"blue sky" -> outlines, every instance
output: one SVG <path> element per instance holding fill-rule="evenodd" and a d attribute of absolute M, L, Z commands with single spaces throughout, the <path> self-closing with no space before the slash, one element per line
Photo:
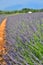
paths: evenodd
<path fill-rule="evenodd" d="M 0 0 L 0 10 L 18 10 L 24 8 L 35 8 L 36 9 L 43 8 L 43 0 Z"/>

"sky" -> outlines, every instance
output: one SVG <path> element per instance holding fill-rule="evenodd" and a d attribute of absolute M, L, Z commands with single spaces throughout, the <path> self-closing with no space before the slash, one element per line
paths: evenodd
<path fill-rule="evenodd" d="M 43 8 L 43 0 L 0 0 L 0 10 L 7 10 L 5 11 L 10 10 L 19 10 L 23 8 L 28 8 L 39 9 Z"/>

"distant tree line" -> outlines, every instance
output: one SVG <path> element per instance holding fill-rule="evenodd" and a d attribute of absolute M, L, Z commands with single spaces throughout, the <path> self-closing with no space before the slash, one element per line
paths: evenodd
<path fill-rule="evenodd" d="M 9 14 L 20 13 L 28 13 L 30 11 L 34 13 L 35 12 L 43 12 L 43 9 L 32 9 L 28 8 L 24 8 L 20 10 L 8 11 L 1 11 L 0 9 L 0 14 Z"/>

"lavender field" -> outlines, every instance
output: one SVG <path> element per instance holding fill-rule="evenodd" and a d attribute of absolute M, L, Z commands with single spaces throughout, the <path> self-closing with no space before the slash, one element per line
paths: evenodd
<path fill-rule="evenodd" d="M 24 14 L 20 14 L 8 16 L 4 15 L 0 15 L 0 21 L 6 17 L 7 17 L 6 33 L 6 37 L 7 43 L 6 41 L 6 46 L 8 53 L 4 56 L 3 57 L 5 60 L 7 64 L 8 65 L 43 65 L 43 12 L 39 13 L 33 13 L 29 14 L 29 13 Z"/>

